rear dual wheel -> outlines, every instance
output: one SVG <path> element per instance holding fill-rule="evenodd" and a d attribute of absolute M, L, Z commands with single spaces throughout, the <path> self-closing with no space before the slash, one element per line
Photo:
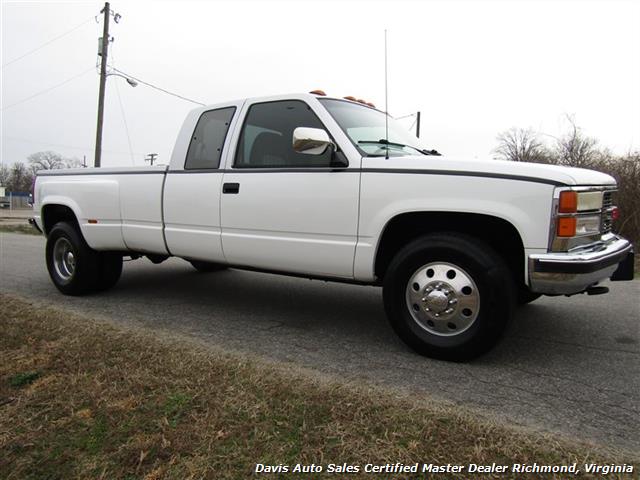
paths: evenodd
<path fill-rule="evenodd" d="M 412 242 L 399 251 L 388 267 L 384 280 L 383 296 L 386 311 L 392 327 L 403 341 L 420 354 L 435 358 L 458 361 L 471 359 L 489 350 L 499 339 L 511 317 L 515 302 L 515 292 L 511 274 L 504 260 L 489 245 L 475 238 L 455 233 L 426 235 Z"/>
<path fill-rule="evenodd" d="M 47 237 L 46 254 L 46 262 L 50 277 L 58 290 L 67 295 L 81 295 L 106 290 L 114 286 L 121 276 L 123 263 L 121 254 L 109 252 L 99 252 L 91 249 L 82 236 L 75 224 L 68 222 L 59 222 L 52 228 Z"/>

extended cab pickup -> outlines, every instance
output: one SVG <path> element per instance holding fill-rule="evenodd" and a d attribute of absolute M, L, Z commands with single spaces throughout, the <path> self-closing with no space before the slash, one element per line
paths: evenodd
<path fill-rule="evenodd" d="M 420 141 L 388 117 L 388 135 L 383 112 L 358 102 L 309 94 L 301 94 L 227 102 L 191 111 L 179 134 L 168 166 L 40 171 L 35 185 L 34 222 L 47 236 L 46 262 L 53 283 L 63 294 L 78 295 L 112 288 L 121 275 L 123 258 L 145 256 L 157 263 L 171 256 L 185 258 L 200 272 L 232 267 L 383 286 L 384 306 L 392 327 L 409 346 L 427 356 L 464 361 L 489 349 L 501 335 L 518 302 L 526 303 L 540 296 L 606 292 L 606 288 L 594 286 L 603 279 L 628 280 L 633 276 L 632 244 L 610 231 L 617 211 L 614 205 L 615 179 L 594 171 L 537 164 L 453 159 L 418 146 Z"/>

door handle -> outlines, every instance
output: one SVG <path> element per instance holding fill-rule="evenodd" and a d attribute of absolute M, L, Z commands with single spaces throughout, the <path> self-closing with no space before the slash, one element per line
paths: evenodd
<path fill-rule="evenodd" d="M 223 186 L 223 194 L 238 194 L 239 192 L 239 187 L 240 187 L 239 183 L 224 183 Z"/>

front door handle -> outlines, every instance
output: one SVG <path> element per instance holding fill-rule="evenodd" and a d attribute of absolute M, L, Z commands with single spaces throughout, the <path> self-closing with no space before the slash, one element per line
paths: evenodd
<path fill-rule="evenodd" d="M 223 194 L 238 194 L 239 192 L 239 183 L 224 183 L 223 186 Z"/>

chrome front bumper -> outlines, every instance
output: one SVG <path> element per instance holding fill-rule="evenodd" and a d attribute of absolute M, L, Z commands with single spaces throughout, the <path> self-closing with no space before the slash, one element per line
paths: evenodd
<path fill-rule="evenodd" d="M 609 234 L 608 239 L 574 249 L 565 253 L 550 253 L 530 255 L 528 260 L 530 288 L 533 292 L 552 295 L 562 295 L 579 293 L 599 282 L 613 276 L 612 280 L 631 280 L 633 276 L 633 249 L 631 243 L 624 238 Z"/>

